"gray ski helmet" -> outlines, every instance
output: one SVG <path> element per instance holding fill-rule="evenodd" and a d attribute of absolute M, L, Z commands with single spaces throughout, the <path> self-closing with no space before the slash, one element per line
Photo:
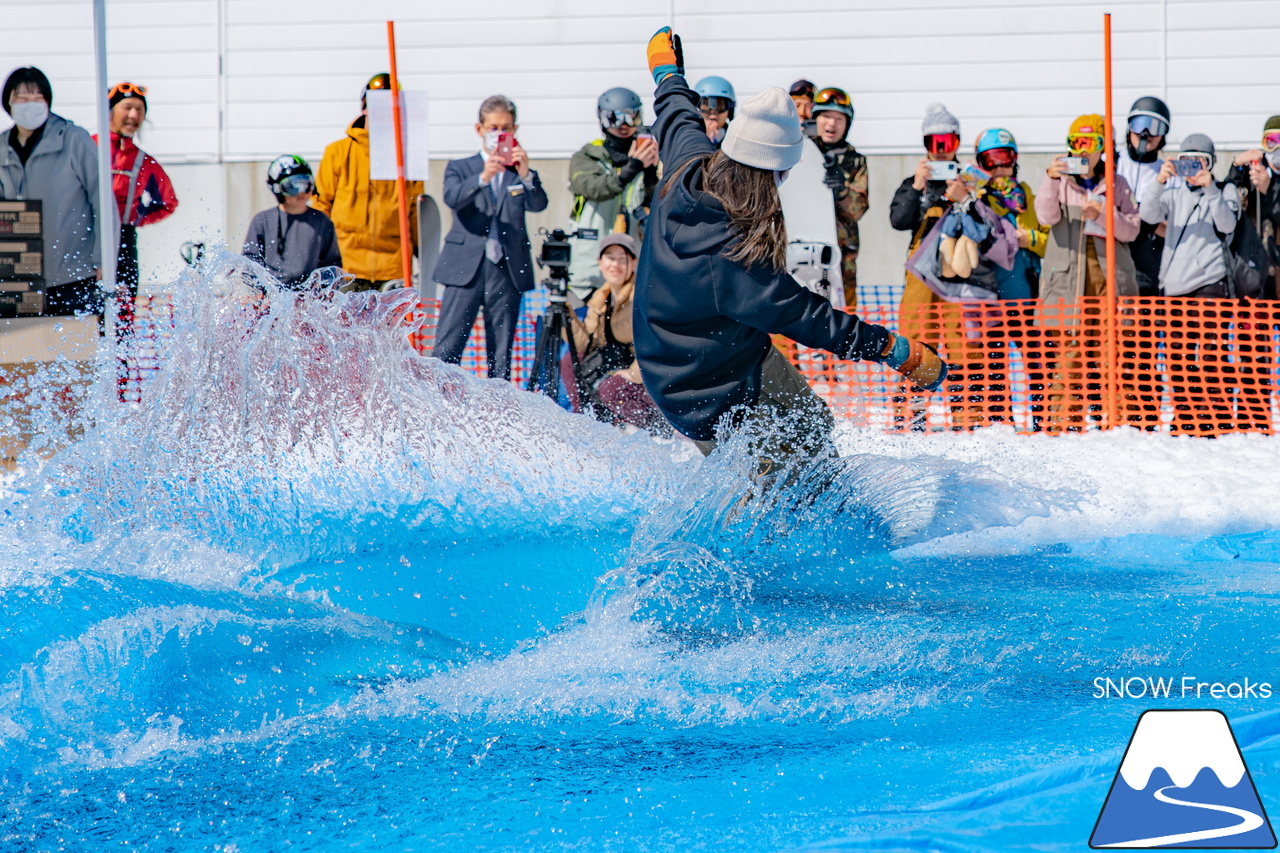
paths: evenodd
<path fill-rule="evenodd" d="M 1205 134 L 1197 133 L 1186 136 L 1182 141 L 1180 151 L 1181 155 L 1194 154 L 1200 154 L 1207 155 L 1210 160 L 1210 170 L 1216 163 L 1216 152 L 1214 144 L 1210 137 Z"/>
<path fill-rule="evenodd" d="M 626 87 L 614 87 L 601 94 L 597 102 L 597 113 L 602 128 L 618 127 L 623 124 L 638 127 L 643 123 L 643 110 L 641 100 L 638 94 Z"/>
<path fill-rule="evenodd" d="M 1137 99 L 1132 105 L 1127 117 L 1127 122 L 1131 131 L 1141 134 L 1145 131 L 1150 136 L 1166 136 L 1171 126 L 1171 114 L 1166 104 L 1159 98 L 1152 96 L 1145 96 Z"/>

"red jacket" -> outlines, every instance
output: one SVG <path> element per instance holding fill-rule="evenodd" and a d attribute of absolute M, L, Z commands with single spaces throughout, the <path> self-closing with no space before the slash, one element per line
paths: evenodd
<path fill-rule="evenodd" d="M 170 215 L 177 207 L 178 201 L 169 178 L 157 161 L 139 149 L 132 139 L 113 132 L 111 136 L 112 154 L 113 189 L 123 224 L 138 226 L 154 223 Z M 124 209 L 129 193 L 129 177 L 139 156 L 143 157 L 137 180 L 131 211 L 126 215 Z"/>

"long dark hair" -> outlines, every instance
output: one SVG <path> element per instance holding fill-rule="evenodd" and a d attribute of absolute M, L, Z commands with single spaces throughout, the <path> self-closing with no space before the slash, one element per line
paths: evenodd
<path fill-rule="evenodd" d="M 718 151 L 709 157 L 692 159 L 681 166 L 666 180 L 662 195 L 690 168 L 702 168 L 703 190 L 721 202 L 738 234 L 736 239 L 730 242 L 723 252 L 727 259 L 748 267 L 760 264 L 777 271 L 785 271 L 787 238 L 785 224 L 774 172 L 740 164 Z"/>

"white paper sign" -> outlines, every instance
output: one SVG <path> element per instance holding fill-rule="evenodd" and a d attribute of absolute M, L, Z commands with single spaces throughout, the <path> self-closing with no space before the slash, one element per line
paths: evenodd
<path fill-rule="evenodd" d="M 393 126 L 391 92 L 387 90 L 370 90 L 367 95 L 367 124 L 370 147 L 370 178 L 374 180 L 396 180 L 396 156 Z M 419 91 L 401 91 L 401 122 L 404 144 L 406 179 L 424 181 L 428 179 L 429 161 L 428 93 Z"/>

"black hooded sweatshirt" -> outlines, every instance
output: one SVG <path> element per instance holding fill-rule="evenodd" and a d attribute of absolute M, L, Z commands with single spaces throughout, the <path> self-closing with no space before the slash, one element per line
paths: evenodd
<path fill-rule="evenodd" d="M 789 274 L 761 265 L 746 267 L 727 259 L 722 252 L 739 236 L 722 204 L 703 190 L 701 167 L 681 168 L 692 160 L 709 158 L 717 150 L 706 135 L 696 96 L 682 76 L 671 75 L 657 87 L 655 132 L 665 173 L 676 180 L 666 179 L 655 194 L 637 273 L 635 347 L 646 389 L 669 422 L 685 435 L 698 440 L 714 439 L 717 420 L 738 405 L 753 406 L 759 398 L 762 364 L 772 348 L 769 333 L 783 334 L 807 346 L 827 350 L 842 358 L 879 360 L 890 332 L 832 307 L 829 302 L 802 287 Z"/>

